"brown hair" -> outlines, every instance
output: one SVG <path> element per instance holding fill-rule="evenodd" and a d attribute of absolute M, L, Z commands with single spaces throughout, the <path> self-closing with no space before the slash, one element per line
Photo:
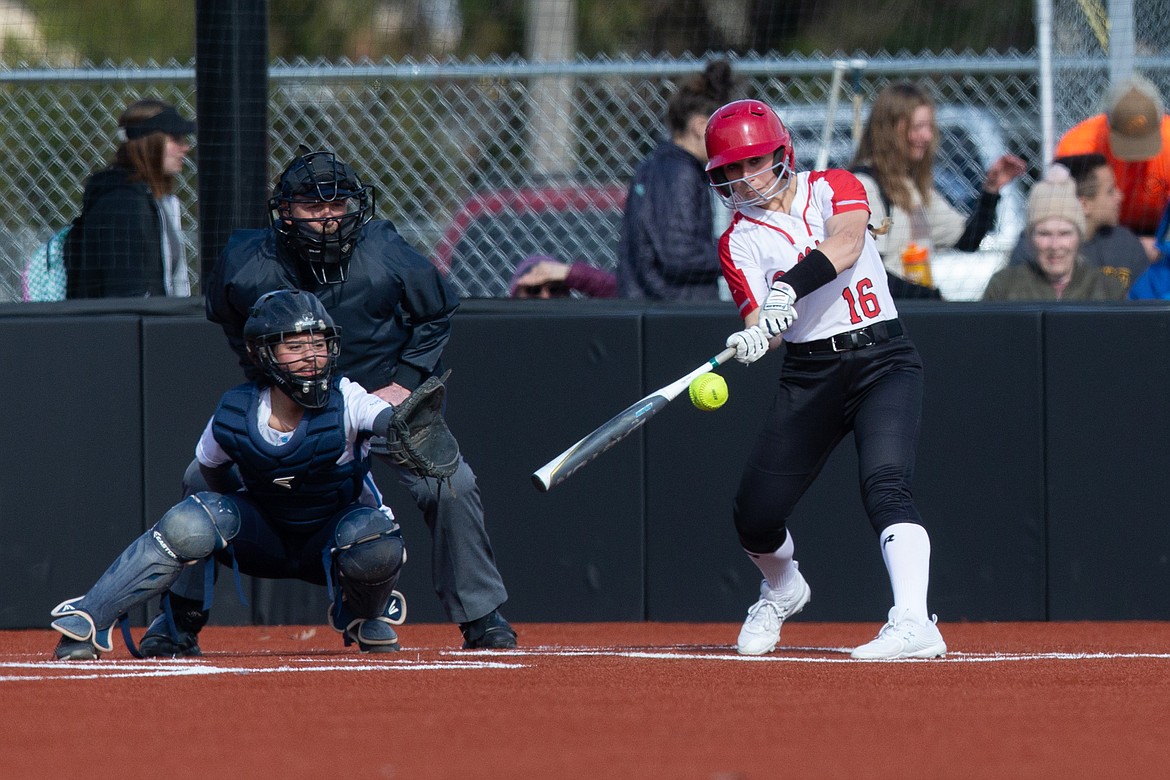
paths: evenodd
<path fill-rule="evenodd" d="M 872 169 L 874 178 L 892 203 L 909 212 L 912 203 L 911 194 L 906 184 L 906 176 L 910 179 L 925 205 L 929 205 L 933 184 L 933 164 L 937 148 L 937 125 L 934 139 L 921 161 L 910 161 L 908 133 L 914 111 L 923 105 L 934 109 L 934 102 L 925 91 L 908 82 L 900 82 L 888 86 L 880 92 L 874 102 L 851 167 L 865 166 Z"/>
<path fill-rule="evenodd" d="M 702 116 L 705 120 L 717 109 L 729 101 L 730 95 L 736 84 L 730 63 L 725 60 L 714 60 L 709 62 L 702 73 L 694 74 L 681 82 L 667 104 L 666 125 L 672 136 L 683 132 L 691 118 L 696 115 Z"/>
<path fill-rule="evenodd" d="M 175 186 L 174 177 L 163 170 L 163 159 L 167 135 L 161 132 L 154 132 L 138 139 L 122 140 L 115 153 L 114 165 L 131 171 L 132 180 L 145 182 L 156 198 L 173 193 Z M 124 130 L 157 115 L 170 106 L 166 103 L 156 99 L 143 99 L 130 104 L 118 118 L 118 127 Z"/>

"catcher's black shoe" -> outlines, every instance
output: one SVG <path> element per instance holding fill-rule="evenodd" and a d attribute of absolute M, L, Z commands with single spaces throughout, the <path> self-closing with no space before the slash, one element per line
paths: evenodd
<path fill-rule="evenodd" d="M 460 624 L 460 629 L 464 638 L 463 649 L 502 649 L 515 648 L 517 644 L 517 633 L 496 609 L 486 615 L 475 620 Z"/>
<path fill-rule="evenodd" d="M 90 641 L 80 641 L 62 635 L 55 650 L 55 657 L 60 660 L 96 660 L 100 658 L 100 653 Z"/>
<path fill-rule="evenodd" d="M 398 637 L 391 623 L 385 617 L 355 621 L 346 631 L 347 636 L 353 641 L 357 643 L 361 652 L 368 653 L 397 652 L 401 649 Z"/>
<path fill-rule="evenodd" d="M 328 622 L 334 629 L 343 634 L 345 646 L 357 643 L 361 652 L 367 653 L 394 652 L 401 649 L 394 627 L 403 623 L 406 617 L 406 601 L 404 595 L 398 591 L 392 591 L 383 615 L 372 619 L 355 618 L 349 611 L 349 603 L 343 599 L 336 600 L 328 609 Z"/>
<path fill-rule="evenodd" d="M 146 630 L 146 634 L 138 645 L 138 651 L 145 658 L 180 658 L 205 654 L 199 648 L 199 631 L 207 622 L 207 614 L 204 610 L 189 607 L 187 601 L 171 595 L 174 625 L 178 630 L 178 636 L 172 635 L 166 619 L 166 614 L 158 615 Z"/>
<path fill-rule="evenodd" d="M 201 656 L 201 648 L 199 647 L 197 635 L 187 632 L 181 632 L 178 641 L 171 637 L 164 626 L 162 631 L 145 635 L 139 645 L 139 652 L 146 658 L 172 658 Z"/>

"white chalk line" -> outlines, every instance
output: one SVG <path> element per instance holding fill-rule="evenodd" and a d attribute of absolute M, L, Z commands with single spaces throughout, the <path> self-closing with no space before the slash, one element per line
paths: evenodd
<path fill-rule="evenodd" d="M 1089 660 L 1122 660 L 1141 659 L 1170 660 L 1170 653 L 1065 652 L 1009 653 L 998 652 L 982 653 L 951 651 L 939 659 L 858 660 L 848 657 L 854 647 L 783 647 L 770 654 L 755 656 L 740 655 L 724 645 L 684 650 L 625 650 L 613 648 L 523 648 L 493 651 L 497 654 L 507 656 L 597 656 L 620 657 L 654 660 L 715 661 L 754 663 L 992 663 L 1046 660 L 1076 661 Z M 835 654 L 827 657 L 808 655 L 803 653 L 820 653 Z M 711 652 L 694 652 L 702 649 Z"/>
<path fill-rule="evenodd" d="M 787 647 L 763 656 L 742 656 L 723 646 L 713 646 L 655 650 L 596 647 L 537 646 L 530 648 L 474 652 L 450 650 L 438 651 L 447 659 L 429 660 L 396 657 L 377 660 L 300 657 L 282 657 L 280 665 L 265 667 L 239 665 L 230 660 L 204 656 L 200 660 L 190 659 L 67 661 L 0 661 L 0 682 L 69 681 L 104 679 L 136 679 L 168 677 L 339 672 L 378 672 L 515 670 L 533 666 L 524 659 L 555 658 L 623 658 L 653 661 L 696 662 L 851 664 L 895 663 L 1013 663 L 1030 661 L 1147 660 L 1170 661 L 1170 653 L 1086 652 L 980 653 L 953 651 L 939 659 L 902 659 L 894 661 L 871 660 L 861 661 L 848 658 L 851 647 Z"/>
<path fill-rule="evenodd" d="M 452 670 L 512 669 L 526 666 L 516 662 L 478 660 L 449 660 L 427 661 L 403 659 L 387 659 L 381 662 L 371 662 L 364 658 L 350 662 L 335 659 L 287 658 L 280 665 L 269 667 L 241 666 L 215 659 L 177 661 L 166 659 L 152 660 L 58 661 L 11 662 L 0 660 L 0 671 L 23 670 L 50 671 L 54 674 L 0 674 L 0 683 L 39 680 L 77 680 L 197 676 L 338 672 L 445 671 Z"/>

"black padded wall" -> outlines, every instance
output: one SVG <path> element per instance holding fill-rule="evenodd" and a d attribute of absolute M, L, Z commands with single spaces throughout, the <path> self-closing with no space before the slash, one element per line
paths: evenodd
<path fill-rule="evenodd" d="M 639 431 L 546 495 L 534 490 L 530 472 L 634 401 L 716 354 L 736 321 L 722 306 L 631 307 L 620 301 L 466 303 L 446 355 L 452 369 L 448 417 L 479 480 L 495 553 L 511 595 L 504 612 L 513 620 L 739 620 L 755 594 L 759 576 L 738 549 L 729 510 L 743 460 L 779 372 L 778 354 L 755 366 L 724 365 L 732 400 L 718 412 L 700 413 L 682 396 Z M 1170 379 L 1163 355 L 1170 343 L 1170 306 L 1063 308 L 922 304 L 901 309 L 927 368 L 915 494 L 934 541 L 931 606 L 943 620 L 1133 618 L 1170 619 L 1165 599 L 1170 538 L 1164 518 L 1170 415 L 1158 399 Z M 218 328 L 203 321 L 201 306 L 154 301 L 128 308 L 123 303 L 23 304 L 0 307 L 0 323 L 22 391 L 11 394 L 0 475 L 0 584 L 0 627 L 44 627 L 53 604 L 82 593 L 121 550 L 179 498 L 179 481 L 202 427 L 222 392 L 243 377 Z M 847 437 L 790 519 L 800 562 L 815 591 L 808 619 L 881 621 L 890 599 L 877 545 L 860 506 L 852 439 Z M 221 570 L 213 622 L 323 624 L 325 589 L 300 583 L 244 581 L 249 606 L 238 604 L 230 572 Z M 403 526 L 410 555 L 402 581 L 412 622 L 446 620 L 431 589 L 429 536 L 419 512 L 383 463 L 373 470 Z"/>
<path fill-rule="evenodd" d="M 640 321 L 628 314 L 599 307 L 572 314 L 536 304 L 499 314 L 461 315 L 444 359 L 452 373 L 448 408 L 450 423 L 479 479 L 487 521 L 498 563 L 511 597 L 504 614 L 527 620 L 558 620 L 571 612 L 580 620 L 641 620 L 644 613 L 644 568 L 642 439 L 637 433 L 548 493 L 539 493 L 530 481 L 531 473 L 642 395 Z M 418 571 L 428 566 L 429 560 L 417 558 L 410 561 Z M 426 536 L 416 523 L 411 530 L 411 539 Z"/>
<path fill-rule="evenodd" d="M 1170 522 L 1166 521 L 1170 498 L 1170 407 L 1165 400 L 1170 383 L 1170 321 L 1164 311 L 1144 309 L 1137 311 L 1068 310 L 1046 314 L 1045 361 L 1049 403 L 1046 439 L 1050 618 L 1055 619 L 1170 619 Z"/>
<path fill-rule="evenodd" d="M 81 596 L 130 541 L 143 532 L 143 435 L 141 419 L 140 319 L 131 315 L 99 318 L 37 317 L 0 320 L 0 334 L 12 384 L 5 403 L 4 446 L 0 448 L 0 591 L 0 627 L 48 626 L 50 609 L 65 599 Z"/>
<path fill-rule="evenodd" d="M 1046 578 L 1043 432 L 1045 387 L 1041 354 L 1043 323 L 1041 312 L 1015 310 L 990 314 L 984 309 L 946 304 L 915 308 L 903 306 L 903 319 L 924 360 L 925 378 L 922 427 L 914 483 L 916 502 L 932 537 L 931 608 L 944 620 L 1044 620 L 1047 614 L 1044 593 Z M 888 605 L 890 596 L 884 572 L 872 583 Z M 881 563 L 876 541 L 867 545 L 867 556 Z"/>
<path fill-rule="evenodd" d="M 146 481 L 143 486 L 148 524 L 153 524 L 182 497 L 182 477 L 194 454 L 196 444 L 222 393 L 245 378 L 219 327 L 199 317 L 147 318 L 143 324 L 143 415 Z M 237 594 L 232 571 L 220 568 L 212 611 L 212 622 L 223 625 L 250 624 L 255 618 L 252 607 L 264 604 L 265 588 L 272 584 L 243 578 L 241 586 L 249 605 L 242 604 Z"/>

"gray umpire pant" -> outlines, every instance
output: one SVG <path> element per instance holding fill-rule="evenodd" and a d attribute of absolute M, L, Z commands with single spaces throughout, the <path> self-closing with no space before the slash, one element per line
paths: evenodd
<path fill-rule="evenodd" d="M 474 472 L 460 455 L 457 469 L 449 481 L 421 478 L 403 468 L 385 461 L 398 475 L 400 482 L 408 489 L 422 513 L 432 537 L 432 575 L 434 588 L 450 620 L 457 623 L 464 623 L 484 616 L 507 601 L 507 593 L 497 568 L 485 524 L 481 497 Z"/>
<path fill-rule="evenodd" d="M 507 592 L 497 568 L 485 525 L 481 497 L 474 472 L 460 454 L 458 468 L 449 480 L 424 479 L 389 461 L 384 461 L 397 475 L 400 481 L 410 492 L 420 510 L 432 536 L 432 572 L 433 586 L 448 617 L 453 623 L 464 623 L 482 617 L 507 601 Z M 170 590 L 177 595 L 196 600 L 203 600 L 204 583 L 202 567 L 186 567 Z M 183 477 L 184 495 L 208 489 L 201 476 L 197 461 L 192 461 Z"/>

